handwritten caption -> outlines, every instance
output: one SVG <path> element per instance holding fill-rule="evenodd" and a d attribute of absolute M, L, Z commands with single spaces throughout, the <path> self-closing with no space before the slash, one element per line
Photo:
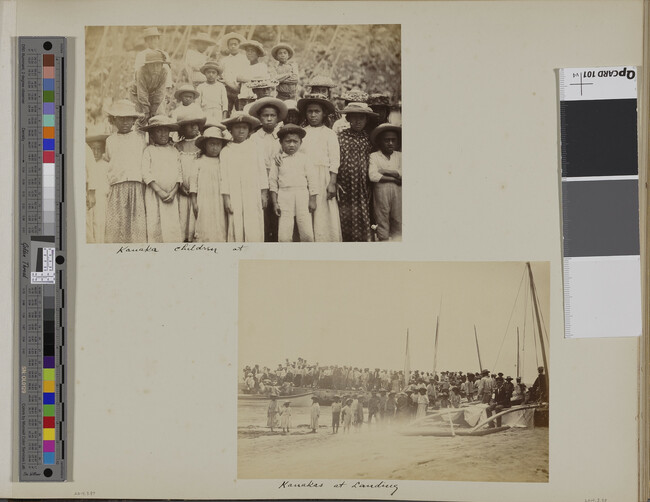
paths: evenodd
<path fill-rule="evenodd" d="M 233 246 L 232 248 L 224 247 L 219 247 L 208 244 L 185 243 L 171 247 L 162 247 L 154 245 L 122 245 L 117 248 L 115 254 L 142 254 L 173 253 L 206 253 L 219 254 L 219 252 L 241 252 L 248 247 L 242 244 Z"/>
<path fill-rule="evenodd" d="M 400 486 L 396 483 L 391 483 L 383 481 L 374 482 L 350 481 L 329 482 L 299 481 L 298 482 L 285 480 L 279 484 L 278 489 L 305 488 L 309 488 L 318 489 L 322 488 L 347 489 L 369 489 L 382 490 L 389 493 L 392 497 L 398 490 Z"/>

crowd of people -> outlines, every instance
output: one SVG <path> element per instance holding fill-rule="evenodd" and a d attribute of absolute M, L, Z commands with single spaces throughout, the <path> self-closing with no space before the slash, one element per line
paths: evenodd
<path fill-rule="evenodd" d="M 313 75 L 305 89 L 299 89 L 298 68 L 293 59 L 295 50 L 287 43 L 278 43 L 269 50 L 256 40 L 247 40 L 238 33 L 228 33 L 218 42 L 205 33 L 196 34 L 174 82 L 168 54 L 160 48 L 160 32 L 153 26 L 143 31 L 146 48 L 136 55 L 132 82 L 123 98 L 112 103 L 106 111 L 111 134 L 105 124 L 87 130 L 87 242 L 130 243 L 191 242 L 363 242 L 401 239 L 401 115 L 388 95 L 355 89 L 342 94 L 343 109 L 336 108 L 330 91 L 337 86 L 327 75 Z M 167 103 L 165 97 L 173 92 L 175 102 Z"/>
<path fill-rule="evenodd" d="M 427 411 L 449 408 L 459 408 L 462 403 L 485 403 L 488 417 L 512 406 L 535 402 L 548 402 L 547 382 L 543 367 L 538 367 L 538 375 L 534 383 L 529 387 L 518 377 L 504 376 L 503 372 L 491 373 L 487 368 L 479 372 L 445 371 L 437 373 L 414 370 L 407 379 L 403 371 L 332 365 L 323 367 L 298 357 L 298 361 L 280 363 L 275 370 L 257 365 L 247 366 L 243 369 L 243 393 L 267 395 L 271 401 L 268 413 L 270 428 L 285 413 L 290 417 L 290 402 L 279 405 L 278 401 L 300 389 L 318 389 L 336 391 L 332 397 L 333 433 L 337 433 L 340 422 L 346 431 L 351 427 L 358 428 L 365 422 L 370 425 L 374 422 L 406 422 L 426 415 Z M 312 425 L 320 414 L 319 396 L 313 396 Z M 497 417 L 495 426 L 502 425 Z M 368 409 L 364 419 L 364 407 Z"/>

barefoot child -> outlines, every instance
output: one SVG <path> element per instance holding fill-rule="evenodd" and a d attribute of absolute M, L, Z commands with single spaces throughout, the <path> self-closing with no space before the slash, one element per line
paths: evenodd
<path fill-rule="evenodd" d="M 228 242 L 264 242 L 264 212 L 268 199 L 268 178 L 264 161 L 254 141 L 247 139 L 253 128 L 260 126 L 259 120 L 242 112 L 235 112 L 232 117 L 222 123 L 230 130 L 233 140 L 221 151 L 221 192 L 225 209 L 228 215 Z"/>
<path fill-rule="evenodd" d="M 289 124 L 279 129 L 278 134 L 282 148 L 282 153 L 278 159 L 278 163 L 273 162 L 270 172 L 269 181 L 273 210 L 279 219 L 278 234 L 278 242 L 293 242 L 294 220 L 298 228 L 301 242 L 313 242 L 314 236 L 311 216 L 317 208 L 318 184 L 316 173 L 306 155 L 299 150 L 302 140 L 305 136 L 305 130 L 294 124 Z"/>
<path fill-rule="evenodd" d="M 278 62 L 272 65 L 272 72 L 279 83 L 277 87 L 277 98 L 283 100 L 295 100 L 298 81 L 298 68 L 295 62 L 289 60 L 294 56 L 294 49 L 288 44 L 284 43 L 280 43 L 271 48 L 271 56 Z"/>
<path fill-rule="evenodd" d="M 105 158 L 108 163 L 107 175 L 110 186 L 106 209 L 105 241 L 109 243 L 143 243 L 147 241 L 143 178 L 142 173 L 142 153 L 146 146 L 143 134 L 132 129 L 140 115 L 136 110 L 133 104 L 127 100 L 115 102 L 108 111 L 109 119 L 118 131 L 110 135 L 106 141 L 106 147 Z"/>
<path fill-rule="evenodd" d="M 314 238 L 315 242 L 338 242 L 342 240 L 338 206 L 336 198 L 336 191 L 337 177 L 340 161 L 340 149 L 338 140 L 335 133 L 325 125 L 327 115 L 334 112 L 334 106 L 322 95 L 309 95 L 298 101 L 298 107 L 302 116 L 306 118 L 308 125 L 304 128 L 306 132 L 302 147 L 303 151 L 309 158 L 317 172 L 318 179 L 317 194 L 317 207 L 313 214 Z"/>
<path fill-rule="evenodd" d="M 145 148 L 142 158 L 142 164 L 143 180 L 147 186 L 145 194 L 145 202 L 148 242 L 163 242 L 174 243 L 181 242 L 181 228 L 179 219 L 178 200 L 176 195 L 182 180 L 181 165 L 178 152 L 171 143 L 169 133 L 179 128 L 170 118 L 163 115 L 158 115 L 151 118 L 147 126 L 142 128 L 149 133 L 152 144 Z"/>
<path fill-rule="evenodd" d="M 332 433 L 335 434 L 338 432 L 340 421 L 341 409 L 342 411 L 341 398 L 338 396 L 334 396 L 334 401 L 331 406 L 332 420 Z"/>
<path fill-rule="evenodd" d="M 374 183 L 373 194 L 373 203 L 378 237 L 380 241 L 393 240 L 401 240 L 402 222 L 402 204 L 401 193 L 402 175 L 401 152 L 396 150 L 401 142 L 401 127 L 388 124 L 381 124 L 371 132 L 370 139 L 379 150 L 369 155 L 369 180 Z"/>
<path fill-rule="evenodd" d="M 201 71 L 205 76 L 207 80 L 196 88 L 199 94 L 199 104 L 205 115 L 210 120 L 219 122 L 227 118 L 228 110 L 228 97 L 226 88 L 222 82 L 218 81 L 218 76 L 222 68 L 216 61 L 208 61 L 201 67 Z"/>
<path fill-rule="evenodd" d="M 351 406 L 353 402 L 352 399 L 347 399 L 345 406 L 341 409 L 341 415 L 343 423 L 343 427 L 344 433 L 349 433 L 352 420 L 352 411 Z"/>
<path fill-rule="evenodd" d="M 183 113 L 179 114 L 177 120 L 177 124 L 179 131 L 179 140 L 175 145 L 180 155 L 182 175 L 182 182 L 179 191 L 179 215 L 182 237 L 181 242 L 192 242 L 194 238 L 196 219 L 195 212 L 192 206 L 190 190 L 190 183 L 192 179 L 196 178 L 196 161 L 199 151 L 195 143 L 201 128 L 207 120 L 201 111 L 190 110 L 187 114 Z"/>
<path fill-rule="evenodd" d="M 283 433 L 289 433 L 290 428 L 292 424 L 291 421 L 291 416 L 290 401 L 286 401 L 283 408 L 281 412 L 281 416 L 280 420 Z"/>
<path fill-rule="evenodd" d="M 223 147 L 232 140 L 229 134 L 224 132 L 225 127 L 209 127 L 196 141 L 196 146 L 202 151 L 196 161 L 196 177 L 190 180 L 190 192 L 196 217 L 196 242 L 226 242 L 227 234 L 227 219 L 225 209 L 222 202 L 220 181 L 221 171 L 219 155 Z"/>

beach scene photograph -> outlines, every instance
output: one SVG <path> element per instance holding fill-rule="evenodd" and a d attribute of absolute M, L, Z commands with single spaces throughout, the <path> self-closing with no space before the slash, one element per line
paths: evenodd
<path fill-rule="evenodd" d="M 245 261 L 239 264 L 237 475 L 239 479 L 356 479 L 521 482 L 549 482 L 549 366 L 550 264 L 546 262 L 437 262 Z"/>

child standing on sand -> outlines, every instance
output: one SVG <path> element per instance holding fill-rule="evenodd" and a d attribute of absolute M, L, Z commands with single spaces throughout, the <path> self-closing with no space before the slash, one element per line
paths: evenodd
<path fill-rule="evenodd" d="M 289 433 L 291 425 L 291 416 L 290 401 L 286 401 L 284 404 L 284 408 L 281 412 L 281 416 L 280 420 L 283 433 Z"/>
<path fill-rule="evenodd" d="M 271 394 L 271 400 L 268 407 L 267 412 L 267 427 L 270 427 L 271 432 L 273 432 L 274 427 L 277 427 L 278 421 L 278 417 L 280 410 L 277 401 L 277 396 Z"/>
<path fill-rule="evenodd" d="M 351 407 L 352 403 L 352 399 L 348 399 L 345 406 L 341 409 L 341 414 L 343 422 L 343 427 L 344 433 L 349 433 L 352 420 L 352 411 Z"/>
<path fill-rule="evenodd" d="M 332 433 L 335 434 L 337 433 L 339 428 L 341 411 L 342 409 L 341 400 L 339 396 L 334 396 L 334 401 L 331 406 L 332 418 Z"/>
<path fill-rule="evenodd" d="M 320 407 L 319 402 L 317 397 L 313 396 L 312 398 L 311 417 L 311 423 L 312 433 L 316 433 L 319 425 L 318 424 L 320 413 Z"/>

